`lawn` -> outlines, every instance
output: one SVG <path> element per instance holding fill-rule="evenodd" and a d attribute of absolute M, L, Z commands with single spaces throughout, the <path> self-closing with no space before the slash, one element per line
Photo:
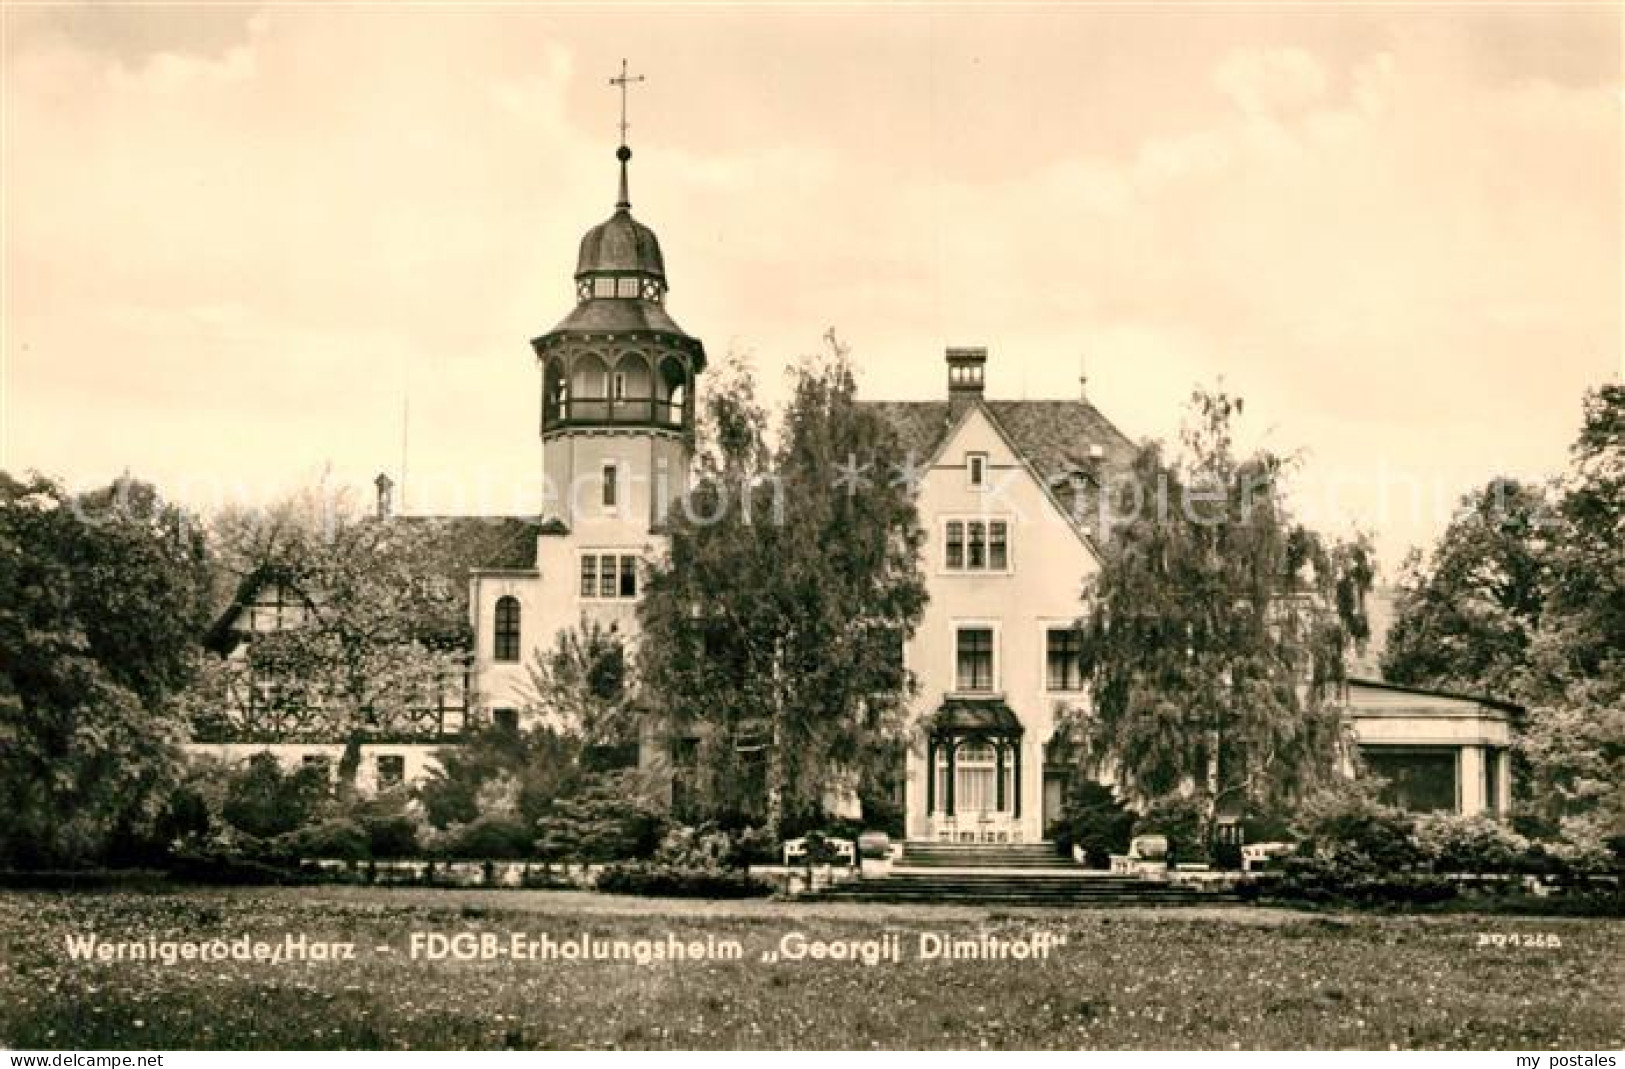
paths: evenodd
<path fill-rule="evenodd" d="M 698 903 L 561 893 L 341 888 L 279 888 L 158 892 L 0 893 L 0 1044 L 15 1048 L 397 1048 L 1226 1047 L 1608 1049 L 1625 1046 L 1620 997 L 1625 923 L 1617 920 L 1322 915 L 1244 908 L 1053 911 L 762 902 Z M 740 960 L 413 960 L 412 936 L 473 934 L 505 948 L 516 931 L 529 939 L 645 941 L 644 952 L 669 938 L 743 947 Z M 72 961 L 67 940 L 94 934 L 103 940 L 284 943 L 286 936 L 355 945 L 354 959 L 317 961 Z M 972 941 L 984 934 L 1032 948 L 1034 933 L 1066 938 L 1043 960 L 919 960 L 921 932 Z M 903 960 L 869 965 L 853 960 L 762 960 L 783 946 L 875 940 L 895 933 Z"/>

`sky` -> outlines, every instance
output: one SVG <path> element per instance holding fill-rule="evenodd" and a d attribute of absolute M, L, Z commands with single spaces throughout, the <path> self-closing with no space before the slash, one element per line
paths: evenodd
<path fill-rule="evenodd" d="M 539 378 L 528 342 L 569 312 L 577 241 L 613 210 L 619 97 L 608 83 L 624 56 L 645 80 L 630 93 L 633 213 L 660 235 L 671 286 L 668 309 L 713 355 L 748 354 L 770 400 L 783 397 L 783 369 L 834 328 L 851 350 L 866 398 L 937 399 L 946 393 L 945 345 L 987 346 L 989 396 L 1026 399 L 1087 396 L 1132 438 L 1174 436 L 1193 388 L 1219 385 L 1246 400 L 1243 442 L 1301 455 L 1296 498 L 1304 518 L 1331 531 L 1369 530 L 1390 573 L 1407 547 L 1436 539 L 1459 492 L 1499 474 L 1541 479 L 1562 470 L 1585 390 L 1622 374 L 1621 21 L 1617 5 L 927 6 L 31 5 L 5 4 L 0 52 L 0 469 L 37 469 L 84 487 L 129 471 L 194 507 L 273 499 L 320 478 L 364 487 L 379 470 L 402 475 L 407 511 L 535 513 L 540 497 Z"/>

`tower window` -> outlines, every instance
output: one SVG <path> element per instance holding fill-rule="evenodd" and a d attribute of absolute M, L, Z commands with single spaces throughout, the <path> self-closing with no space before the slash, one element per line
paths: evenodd
<path fill-rule="evenodd" d="M 603 466 L 602 499 L 603 508 L 612 509 L 617 508 L 618 500 L 618 466 L 612 463 Z M 621 385 L 617 382 L 617 388 Z M 617 379 L 621 378 L 617 374 Z"/>
<path fill-rule="evenodd" d="M 638 597 L 637 556 L 633 554 L 589 553 L 581 556 L 581 597 L 594 600 L 631 599 Z"/>
<path fill-rule="evenodd" d="M 637 278 L 618 278 L 616 296 L 622 298 L 635 298 L 639 296 L 640 287 Z"/>
<path fill-rule="evenodd" d="M 605 298 L 614 297 L 616 290 L 616 279 L 600 277 L 593 280 L 593 296 L 599 298 Z"/>
<path fill-rule="evenodd" d="M 494 660 L 505 663 L 513 663 L 519 660 L 521 629 L 521 605 L 514 596 L 503 596 L 496 602 L 494 618 Z"/>

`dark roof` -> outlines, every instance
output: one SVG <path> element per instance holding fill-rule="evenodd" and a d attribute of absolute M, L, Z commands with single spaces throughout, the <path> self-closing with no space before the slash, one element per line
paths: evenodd
<path fill-rule="evenodd" d="M 948 698 L 930 720 L 932 732 L 940 734 L 947 733 L 958 734 L 982 732 L 997 735 L 1019 735 L 1024 731 L 1021 721 L 1002 699 Z"/>
<path fill-rule="evenodd" d="M 1512 714 L 1520 714 L 1525 711 L 1524 707 L 1516 703 L 1479 695 L 1399 684 L 1351 675 L 1347 679 L 1348 685 L 1418 696 L 1474 703 Z"/>
<path fill-rule="evenodd" d="M 477 569 L 508 570 L 529 570 L 536 566 L 536 538 L 544 525 L 540 517 L 490 516 L 428 516 L 408 515 L 389 517 L 388 523 L 412 527 L 435 545 L 436 571 L 466 582 L 469 571 Z"/>
<path fill-rule="evenodd" d="M 235 643 L 234 630 L 237 617 L 255 598 L 261 589 L 273 584 L 280 584 L 292 590 L 309 606 L 310 598 L 286 569 L 275 565 L 262 565 L 240 580 L 229 604 L 217 615 L 203 637 L 203 648 L 223 655 L 230 652 Z"/>
<path fill-rule="evenodd" d="M 382 522 L 422 537 L 427 550 L 427 573 L 442 577 L 460 602 L 466 599 L 470 572 L 477 570 L 533 570 L 536 565 L 536 540 L 539 533 L 555 533 L 557 520 L 552 527 L 535 517 L 473 516 L 393 516 Z M 296 586 L 281 570 L 266 567 L 258 569 L 241 580 L 233 600 L 217 618 L 205 636 L 205 646 L 223 653 L 230 649 L 237 617 L 267 583 L 281 582 Z M 311 592 L 300 590 L 301 595 L 308 597 Z"/>
<path fill-rule="evenodd" d="M 576 277 L 598 272 L 637 273 L 654 276 L 664 281 L 664 263 L 658 241 L 652 230 L 635 220 L 625 207 L 618 209 L 612 217 L 587 232 L 581 240 Z"/>
<path fill-rule="evenodd" d="M 1038 400 L 1034 401 L 980 401 L 1016 451 L 1048 486 L 1062 507 L 1092 532 L 1098 505 L 1098 487 L 1129 471 L 1138 447 L 1093 405 L 1083 400 Z M 955 409 L 948 401 L 878 401 L 864 403 L 884 416 L 898 432 L 903 450 L 922 460 L 932 457 L 956 422 Z M 1091 457 L 1091 446 L 1100 446 L 1103 456 Z"/>
<path fill-rule="evenodd" d="M 631 298 L 595 298 L 582 301 L 560 322 L 548 334 L 555 334 L 563 332 L 600 333 L 654 332 L 674 335 L 686 338 L 690 337 L 669 315 L 662 304 Z"/>

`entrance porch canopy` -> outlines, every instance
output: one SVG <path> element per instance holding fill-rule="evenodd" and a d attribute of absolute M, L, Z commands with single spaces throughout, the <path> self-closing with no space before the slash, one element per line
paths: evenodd
<path fill-rule="evenodd" d="M 1020 720 L 1001 698 L 980 699 L 949 697 L 927 723 L 927 765 L 926 788 L 928 813 L 955 817 L 957 785 L 956 767 L 958 752 L 965 745 L 986 744 L 994 750 L 993 782 L 995 793 L 992 808 L 994 812 L 1008 812 L 1019 819 L 1022 774 L 1020 740 L 1025 730 Z M 937 789 L 939 761 L 945 774 L 942 792 Z M 1011 773 L 1008 795 L 1005 771 L 1008 761 Z"/>
<path fill-rule="evenodd" d="M 1011 738 L 1020 736 L 1024 729 L 1019 719 L 1002 699 L 949 698 L 929 720 L 929 733 L 939 739 L 954 737 Z"/>

